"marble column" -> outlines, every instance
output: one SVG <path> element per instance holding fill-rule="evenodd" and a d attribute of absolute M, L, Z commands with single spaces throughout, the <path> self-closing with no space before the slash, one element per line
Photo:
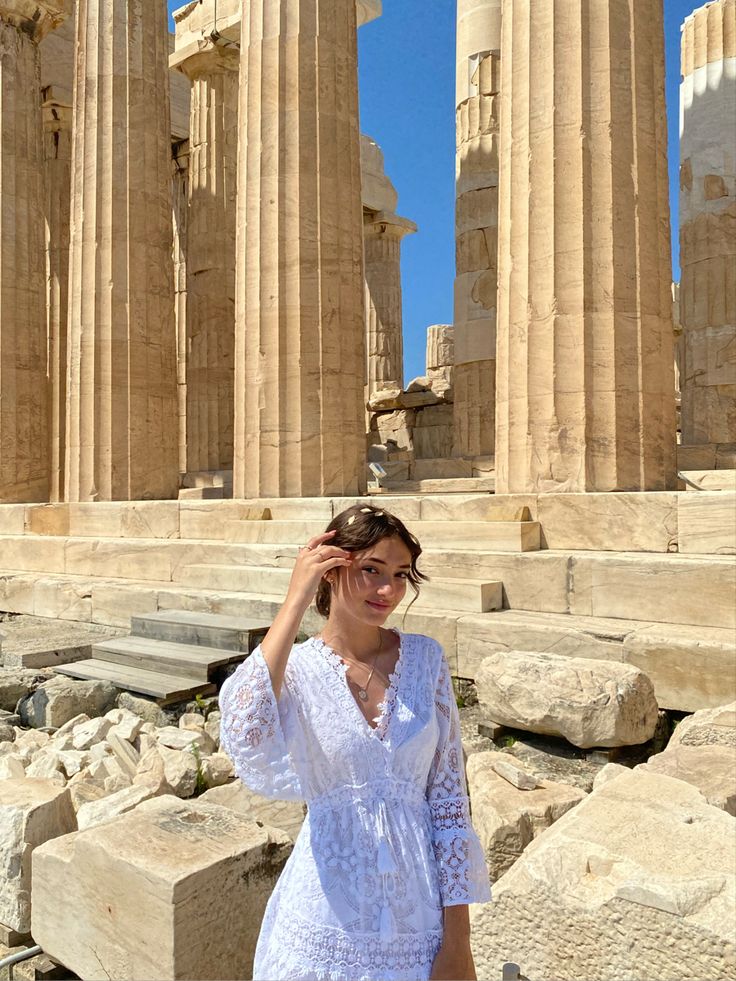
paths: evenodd
<path fill-rule="evenodd" d="M 47 319 L 49 398 L 49 431 L 50 445 L 49 468 L 49 501 L 56 502 L 63 500 L 65 455 L 67 343 L 70 211 L 71 150 L 71 106 L 58 99 L 50 87 L 44 91 L 43 113 L 44 135 L 46 247 Z"/>
<path fill-rule="evenodd" d="M 172 161 L 173 241 L 174 286 L 177 362 L 177 386 L 179 466 L 180 473 L 187 473 L 187 427 L 186 423 L 187 407 L 186 373 L 187 357 L 187 268 L 189 197 L 189 140 L 184 140 L 173 146 Z"/>
<path fill-rule="evenodd" d="M 683 330 L 684 352 L 681 379 L 681 405 L 682 443 L 687 445 L 736 443 L 736 121 L 736 0 L 716 0 L 696 10 L 685 20 L 682 30 L 682 75 L 680 113 L 680 313 Z"/>
<path fill-rule="evenodd" d="M 416 224 L 389 212 L 364 213 L 364 236 L 367 373 L 367 396 L 380 389 L 403 388 L 403 335 L 401 268 L 401 242 L 405 235 L 416 232 Z"/>
<path fill-rule="evenodd" d="M 44 225 L 43 156 L 43 128 L 41 108 L 39 41 L 69 14 L 69 0 L 0 0 L 0 321 L 0 502 L 47 501 L 49 489 L 49 449 Z"/>
<path fill-rule="evenodd" d="M 187 410 L 186 417 L 187 449 L 186 472 L 231 469 L 233 456 L 235 241 L 239 48 L 206 38 L 174 54 L 170 61 L 191 79 L 188 243 L 187 266 L 187 349 L 186 372 Z"/>
<path fill-rule="evenodd" d="M 504 0 L 502 27 L 497 374 L 495 463 L 497 493 L 664 490 L 675 486 L 675 411 L 662 0 L 555 0 Z"/>
<path fill-rule="evenodd" d="M 175 498 L 178 488 L 176 343 L 173 286 L 171 169 L 167 17 L 165 0 L 77 0 L 76 67 L 74 93 L 70 286 L 66 499 L 75 501 Z"/>
<path fill-rule="evenodd" d="M 240 90 L 236 300 L 234 497 L 354 495 L 366 486 L 363 240 L 357 74 L 356 6 L 349 0 L 250 0 L 243 5 Z"/>
<path fill-rule="evenodd" d="M 454 372 L 454 455 L 471 457 L 493 454 L 494 445 L 494 424 L 497 292 L 498 210 L 498 154 L 501 21 L 501 0 L 458 0 L 457 12 L 456 139 L 456 232 L 455 337 L 456 364 Z"/>

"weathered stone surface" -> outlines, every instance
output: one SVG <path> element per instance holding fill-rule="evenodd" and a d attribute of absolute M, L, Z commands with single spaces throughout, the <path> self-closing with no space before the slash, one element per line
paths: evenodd
<path fill-rule="evenodd" d="M 15 738 L 15 731 L 12 725 L 0 723 L 0 743 L 5 742 L 12 742 Z"/>
<path fill-rule="evenodd" d="M 27 767 L 25 773 L 26 777 L 47 780 L 63 786 L 67 783 L 67 777 L 59 753 L 48 747 L 37 753 Z"/>
<path fill-rule="evenodd" d="M 611 762 L 605 764 L 593 780 L 593 790 L 599 789 L 611 780 L 630 771 L 628 767 L 619 764 Z"/>
<path fill-rule="evenodd" d="M 473 823 L 483 846 L 491 880 L 495 881 L 509 869 L 531 841 L 586 796 L 585 792 L 575 787 L 543 780 L 539 781 L 520 766 L 512 764 L 506 754 L 495 752 L 478 752 L 468 758 L 467 771 L 469 793 L 472 801 Z M 501 771 L 507 772 L 512 767 L 524 776 L 531 789 L 518 788 Z"/>
<path fill-rule="evenodd" d="M 668 745 L 668 749 L 672 749 L 679 745 L 694 746 L 703 746 L 714 745 L 736 747 L 736 702 L 716 708 L 700 710 L 685 718 L 677 725 Z"/>
<path fill-rule="evenodd" d="M 146 801 L 117 819 L 46 845 L 35 854 L 33 936 L 45 951 L 82 977 L 137 978 L 242 978 L 251 976 L 254 950 L 265 904 L 292 846 L 284 833 L 263 827 L 227 809 L 197 801 L 183 802 L 169 796 Z M 100 908 L 108 908 L 110 916 L 100 917 Z M 67 901 L 58 904 L 61 893 Z"/>
<path fill-rule="evenodd" d="M 142 785 L 152 787 L 155 794 L 170 794 L 175 792 L 166 778 L 166 768 L 163 757 L 155 744 L 142 753 L 133 781 L 134 786 Z"/>
<path fill-rule="evenodd" d="M 61 727 L 80 713 L 86 713 L 93 717 L 101 715 L 114 703 L 118 691 L 111 683 L 98 681 L 82 681 L 56 676 L 43 684 L 19 704 L 19 712 L 24 725 L 39 728 L 43 726 L 52 726 Z"/>
<path fill-rule="evenodd" d="M 563 8 L 530 0 L 502 0 L 499 155 L 497 372 L 495 464 L 497 492 L 665 490 L 675 486 L 675 403 L 662 5 L 636 2 L 624 16 L 600 17 L 592 0 Z M 638 211 L 632 224 L 630 207 L 618 207 L 618 202 L 636 198 Z M 569 175 L 563 195 L 554 176 L 562 171 Z M 604 235 L 599 227 L 599 215 L 609 215 Z M 645 72 L 647 85 L 637 84 Z"/>
<path fill-rule="evenodd" d="M 673 777 L 691 784 L 697 788 L 708 802 L 736 817 L 736 747 L 714 745 L 708 746 L 694 746 L 679 744 L 651 757 L 637 768 Z"/>
<path fill-rule="evenodd" d="M 311 496 L 359 493 L 365 485 L 365 328 L 356 15 L 352 4 L 341 7 L 339 16 L 320 16 L 317 0 L 297 8 L 285 0 L 252 0 L 243 24 L 241 47 L 236 285 L 234 497 Z M 298 84 L 283 86 L 282 66 L 318 45 L 319 58 L 299 58 Z M 283 98 L 251 98 L 245 80 L 258 75 L 263 92 L 283 92 Z M 320 180 L 316 183 L 303 179 L 302 160 L 320 161 Z M 287 386 L 311 393 L 307 400 L 289 400 L 291 411 L 283 412 Z"/>
<path fill-rule="evenodd" d="M 27 696 L 34 688 L 39 676 L 36 672 L 20 669 L 5 669 L 0 666 L 0 709 L 10 712 L 14 712 L 19 700 Z"/>
<path fill-rule="evenodd" d="M 455 333 L 454 325 L 444 324 L 438 324 L 427 327 L 426 354 L 426 366 L 428 370 L 435 370 L 453 366 L 455 362 L 455 343 L 454 339 Z"/>
<path fill-rule="evenodd" d="M 231 760 L 225 753 L 216 753 L 204 758 L 201 765 L 201 769 L 204 782 L 208 788 L 212 788 L 224 785 L 232 781 L 235 777 L 235 771 Z"/>
<path fill-rule="evenodd" d="M 208 790 L 198 799 L 204 802 L 221 805 L 253 820 L 259 821 L 269 826 L 281 829 L 289 834 L 292 840 L 296 840 L 305 818 L 305 805 L 290 801 L 281 801 L 264 797 L 255 793 L 239 780 Z"/>
<path fill-rule="evenodd" d="M 5 756 L 0 757 L 0 780 L 15 779 L 23 779 L 26 775 L 26 771 L 23 760 L 18 754 L 10 754 Z"/>
<path fill-rule="evenodd" d="M 142 0 L 115 0 L 110 4 L 79 5 L 76 21 L 76 73 L 79 84 L 74 85 L 71 211 L 73 215 L 69 254 L 70 282 L 68 352 L 69 372 L 65 499 L 78 502 L 173 498 L 178 490 L 177 384 L 172 252 L 171 131 L 167 58 L 169 43 L 165 8 Z M 103 82 L 113 76 L 127 79 L 122 89 Z M 127 160 L 124 181 L 118 178 L 121 153 Z M 106 369 L 112 349 L 117 352 L 115 372 Z"/>
<path fill-rule="evenodd" d="M 104 717 L 97 717 L 74 728 L 72 739 L 74 749 L 81 750 L 90 750 L 93 746 L 106 738 L 111 730 L 111 724 L 109 720 Z"/>
<path fill-rule="evenodd" d="M 514 952 L 526 976 L 569 981 L 618 981 L 622 978 L 732 978 L 736 944 L 736 924 L 732 915 L 736 894 L 736 841 L 733 818 L 706 803 L 697 790 L 680 780 L 639 770 L 617 777 L 582 801 L 527 848 L 521 858 L 495 886 L 493 904 L 471 907 L 472 941 L 478 977 L 500 977 L 503 962 Z"/>
<path fill-rule="evenodd" d="M 203 731 L 205 728 L 205 717 L 198 713 L 188 712 L 190 713 L 184 713 L 179 719 L 178 725 L 180 729 L 198 731 Z"/>
<path fill-rule="evenodd" d="M 736 146 L 731 126 L 724 130 L 723 121 L 736 115 L 736 88 L 732 68 L 736 50 L 733 0 L 718 0 L 698 6 L 686 19 L 682 27 L 682 55 L 680 97 L 680 318 L 683 330 L 683 363 L 681 377 L 681 424 L 683 444 L 708 446 L 733 442 L 736 425 L 736 364 L 733 353 L 736 342 L 736 281 L 733 270 L 736 259 Z"/>
<path fill-rule="evenodd" d="M 197 786 L 198 763 L 193 753 L 188 750 L 182 751 L 168 748 L 162 744 L 156 748 L 163 761 L 165 779 L 175 795 L 181 798 L 191 797 Z"/>
<path fill-rule="evenodd" d="M 211 752 L 213 748 L 211 740 L 202 727 L 192 728 L 178 728 L 169 725 L 158 730 L 156 737 L 161 745 L 177 750 L 187 750 L 194 745 L 204 753 Z"/>
<path fill-rule="evenodd" d="M 0 921 L 8 927 L 22 933 L 31 932 L 31 857 L 35 848 L 52 838 L 67 834 L 76 829 L 76 818 L 67 789 L 43 781 L 25 778 L 20 780 L 12 779 L 0 781 Z"/>
<path fill-rule="evenodd" d="M 657 722 L 657 705 L 651 683 L 643 673 L 627 665 L 581 658 L 569 659 L 558 655 L 527 652 L 501 651 L 482 660 L 476 679 L 479 703 L 491 719 L 515 728 L 561 736 L 579 747 L 635 745 L 652 738 Z"/>
<path fill-rule="evenodd" d="M 145 800 L 149 799 L 154 796 L 154 789 L 149 785 L 140 784 L 135 786 L 128 787 L 95 801 L 91 801 L 82 805 L 77 811 L 77 820 L 79 829 L 82 830 L 113 820 L 119 816 L 132 810 Z"/>

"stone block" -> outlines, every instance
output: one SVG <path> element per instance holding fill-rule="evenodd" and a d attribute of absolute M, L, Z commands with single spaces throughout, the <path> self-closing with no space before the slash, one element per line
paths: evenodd
<path fill-rule="evenodd" d="M 79 829 L 83 830 L 112 820 L 132 810 L 144 801 L 154 796 L 154 790 L 152 786 L 143 784 L 127 787 L 107 796 L 83 804 L 77 811 L 77 820 Z"/>
<path fill-rule="evenodd" d="M 679 551 L 685 553 L 736 554 L 736 494 L 725 491 L 705 492 L 679 494 L 677 507 Z"/>
<path fill-rule="evenodd" d="M 110 720 L 104 717 L 96 717 L 75 727 L 72 738 L 73 748 L 77 750 L 87 750 L 91 749 L 93 745 L 100 742 L 106 738 L 111 728 L 111 724 Z"/>
<path fill-rule="evenodd" d="M 66 545 L 64 569 L 68 574 L 111 578 L 149 580 L 171 582 L 172 549 L 163 543 L 139 542 L 132 540 L 121 541 L 87 538 L 69 539 Z"/>
<path fill-rule="evenodd" d="M 454 365 L 454 325 L 432 325 L 427 328 L 426 359 L 426 369 L 436 369 Z"/>
<path fill-rule="evenodd" d="M 20 668 L 8 668 L 0 670 L 0 709 L 9 712 L 14 712 L 19 701 L 27 696 L 34 688 L 39 679 L 36 672 Z"/>
<path fill-rule="evenodd" d="M 69 536 L 69 505 L 61 503 L 29 505 L 26 512 L 26 533 L 44 536 Z"/>
<path fill-rule="evenodd" d="M 727 491 L 736 492 L 736 469 L 711 469 L 707 470 L 696 470 L 683 472 L 683 476 L 687 478 L 686 490 L 717 491 Z"/>
<path fill-rule="evenodd" d="M 28 536 L 6 537 L 2 540 L 2 569 L 23 572 L 39 572 L 43 573 L 64 572 L 64 552 L 66 539 L 62 538 L 58 539 Z"/>
<path fill-rule="evenodd" d="M 569 596 L 571 613 L 588 616 L 629 618 L 659 622 L 730 628 L 736 627 L 736 604 L 732 601 L 736 590 L 736 567 L 729 557 L 680 555 L 640 557 L 635 554 L 625 554 L 602 557 L 579 552 L 571 559 Z M 707 595 L 708 603 L 702 602 Z"/>
<path fill-rule="evenodd" d="M 92 604 L 89 583 L 71 579 L 38 577 L 33 586 L 33 609 L 36 616 L 49 618 L 88 622 L 92 619 Z M 66 658 L 61 652 L 56 652 L 55 663 L 66 663 L 77 658 L 78 654 L 71 652 Z"/>
<path fill-rule="evenodd" d="M 508 521 L 537 520 L 537 495 L 493 495 L 487 494 L 463 495 L 458 494 L 434 495 L 421 500 L 421 520 L 454 521 L 461 517 L 466 521 Z"/>
<path fill-rule="evenodd" d="M 147 801 L 115 820 L 66 837 L 37 850 L 33 865 L 34 914 L 32 935 L 45 951 L 82 977 L 135 978 L 179 979 L 186 978 L 250 978 L 254 951 L 265 905 L 292 846 L 285 833 L 264 827 L 225 808 L 197 801 L 182 802 L 168 795 Z M 108 909 L 108 915 L 100 917 L 100 909 Z"/>
<path fill-rule="evenodd" d="M 45 781 L 25 778 L 18 780 L 11 779 L 0 781 L 0 891 L 0 921 L 8 927 L 21 933 L 31 932 L 31 860 L 34 849 L 53 838 L 65 835 L 77 829 L 76 818 L 68 791 L 64 788 Z"/>
<path fill-rule="evenodd" d="M 722 704 L 716 707 L 698 711 L 682 720 L 677 726 L 668 744 L 668 749 L 672 749 L 680 745 L 691 746 L 717 746 L 736 747 L 736 701 L 729 704 Z"/>
<path fill-rule="evenodd" d="M 736 817 L 736 746 L 724 746 L 720 745 L 700 746 L 685 745 L 681 743 L 651 757 L 636 768 L 666 775 L 687 782 L 697 788 L 709 803 Z"/>
<path fill-rule="evenodd" d="M 0 609 L 5 612 L 20 613 L 30 615 L 34 615 L 34 576 L 3 574 L 0 578 Z"/>
<path fill-rule="evenodd" d="M 159 608 L 158 591 L 154 585 L 132 585 L 93 580 L 91 584 L 92 622 L 121 627 L 129 627 L 131 616 L 157 612 Z"/>
<path fill-rule="evenodd" d="M 708 804 L 696 788 L 669 777 L 637 770 L 611 780 L 561 817 L 529 847 L 495 887 L 493 904 L 471 907 L 472 945 L 478 977 L 499 977 L 510 952 L 515 952 L 529 978 L 563 978 L 572 981 L 619 981 L 623 978 L 721 978 L 729 975 L 736 956 L 736 921 L 732 915 L 736 897 L 736 838 L 731 817 Z"/>
<path fill-rule="evenodd" d="M 254 792 L 239 780 L 216 787 L 205 792 L 199 799 L 204 803 L 220 805 L 230 809 L 243 816 L 271 827 L 284 831 L 295 841 L 302 827 L 305 816 L 305 805 L 299 802 L 278 800 L 264 797 Z"/>
<path fill-rule="evenodd" d="M 416 480 L 464 477 L 472 477 L 472 461 L 459 458 L 444 458 L 442 459 L 417 459 L 411 466 L 411 479 Z"/>
<path fill-rule="evenodd" d="M 475 678 L 479 704 L 493 721 L 519 729 L 562 737 L 578 747 L 639 745 L 653 737 L 657 722 L 658 709 L 652 685 L 648 677 L 636 669 L 619 663 L 528 652 L 503 651 L 490 655 L 482 661 Z"/>
<path fill-rule="evenodd" d="M 537 518 L 542 525 L 544 541 L 548 549 L 605 550 L 635 552 L 668 552 L 676 546 L 678 538 L 678 494 L 664 493 L 553 494 L 539 495 Z"/>
<path fill-rule="evenodd" d="M 416 459 L 434 459 L 446 457 L 450 457 L 452 453 L 453 431 L 453 405 L 440 404 L 433 406 L 429 406 L 417 412 L 416 424 L 412 434 L 414 451 Z"/>
<path fill-rule="evenodd" d="M 0 535 L 8 535 L 19 536 L 24 534 L 25 530 L 25 519 L 26 505 L 22 504 L 0 504 Z"/>
<path fill-rule="evenodd" d="M 721 705 L 726 700 L 736 697 L 736 641 L 733 630 L 728 628 L 700 627 L 685 625 L 649 624 L 627 633 L 623 641 L 623 660 L 645 672 L 653 682 L 659 706 L 666 708 L 690 712 Z"/>
<path fill-rule="evenodd" d="M 60 727 L 80 713 L 86 713 L 92 717 L 103 714 L 114 702 L 117 696 L 117 690 L 109 682 L 91 681 L 80 681 L 56 676 L 43 684 L 19 704 L 19 712 L 24 725 L 37 729 L 46 726 Z"/>
<path fill-rule="evenodd" d="M 537 779 L 515 763 L 507 754 L 490 751 L 471 754 L 467 764 L 468 789 L 472 803 L 473 824 L 483 846 L 491 880 L 495 881 L 505 874 L 530 843 L 565 813 L 586 797 L 585 792 L 572 786 Z M 515 786 L 498 771 L 497 767 L 504 768 L 513 767 L 535 784 L 534 789 L 523 789 Z"/>

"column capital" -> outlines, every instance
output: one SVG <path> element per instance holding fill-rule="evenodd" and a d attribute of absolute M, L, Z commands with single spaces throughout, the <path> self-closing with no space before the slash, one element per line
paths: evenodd
<path fill-rule="evenodd" d="M 212 37 L 195 40 L 174 51 L 169 58 L 169 67 L 180 71 L 192 81 L 200 76 L 217 72 L 230 71 L 237 72 L 239 68 L 240 50 L 238 45 Z"/>
<path fill-rule="evenodd" d="M 14 26 L 19 30 L 29 35 L 34 42 L 38 43 L 51 31 L 60 25 L 73 12 L 73 0 L 0 0 L 0 19 Z"/>
<path fill-rule="evenodd" d="M 417 225 L 409 219 L 399 216 L 392 212 L 381 211 L 372 213 L 364 213 L 364 235 L 370 234 L 375 236 L 384 235 L 390 236 L 400 240 L 408 234 L 414 234 L 417 230 Z"/>

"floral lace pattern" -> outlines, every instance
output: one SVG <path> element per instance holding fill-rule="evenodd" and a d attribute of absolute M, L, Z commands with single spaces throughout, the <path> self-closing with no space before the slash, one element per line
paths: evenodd
<path fill-rule="evenodd" d="M 442 906 L 490 899 L 489 881 L 481 846 L 470 823 L 457 709 L 447 663 L 439 644 L 423 636 L 400 634 L 400 652 L 375 728 L 367 721 L 346 683 L 345 665 L 336 653 L 315 638 L 293 648 L 278 701 L 274 696 L 267 664 L 258 648 L 225 684 L 220 695 L 223 749 L 231 756 L 242 779 L 256 792 L 284 799 L 304 798 L 309 805 L 306 821 L 267 906 L 256 953 L 254 978 L 393 979 L 427 979 L 442 936 Z"/>

